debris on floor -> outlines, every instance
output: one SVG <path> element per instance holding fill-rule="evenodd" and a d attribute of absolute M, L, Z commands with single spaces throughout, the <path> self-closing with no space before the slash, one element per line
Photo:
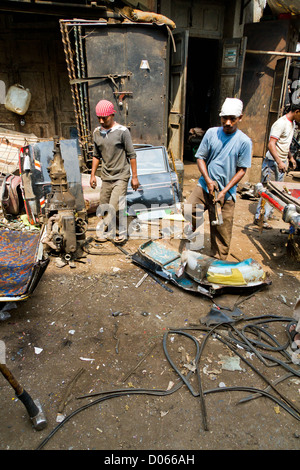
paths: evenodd
<path fill-rule="evenodd" d="M 164 397 L 175 393 L 185 385 L 192 395 L 200 400 L 203 430 L 209 431 L 214 424 L 213 411 L 208 412 L 206 404 L 206 396 L 210 394 L 231 392 L 238 391 L 248 393 L 239 403 L 245 402 L 262 396 L 276 403 L 274 408 L 278 414 L 282 409 L 300 422 L 300 411 L 295 400 L 284 395 L 277 385 L 281 380 L 300 378 L 300 371 L 291 365 L 290 356 L 287 350 L 287 344 L 280 344 L 275 336 L 271 334 L 270 329 L 279 322 L 283 325 L 290 322 L 291 318 L 271 314 L 249 318 L 243 321 L 241 327 L 238 319 L 236 324 L 223 324 L 209 328 L 201 325 L 168 330 L 163 337 L 163 350 L 167 361 L 179 377 L 179 381 L 169 383 L 168 387 L 164 390 L 145 388 L 135 388 L 131 381 L 123 388 L 94 392 L 76 398 L 82 400 L 90 398 L 88 405 L 82 405 L 69 415 L 65 416 L 43 441 L 38 445 L 37 449 L 42 449 L 61 427 L 77 414 L 92 406 L 100 404 L 109 399 L 133 395 L 154 396 Z M 218 341 L 229 349 L 229 354 L 220 354 L 215 358 L 210 354 L 210 363 L 214 360 L 221 369 L 215 369 L 212 365 L 203 367 L 202 372 L 212 380 L 220 379 L 217 388 L 203 388 L 203 379 L 199 365 L 205 353 L 205 346 L 209 340 Z M 280 379 L 273 382 L 249 359 L 248 352 L 251 352 L 261 364 L 268 362 L 268 366 L 277 366 L 289 374 L 280 374 Z M 171 350 L 175 337 L 186 339 L 196 346 L 194 357 L 181 345 L 177 350 L 181 356 L 181 370 L 175 363 Z M 244 372 L 240 385 L 231 386 L 228 382 L 228 375 L 224 382 L 222 374 L 228 372 L 234 374 Z M 123 384 L 135 372 L 157 345 L 153 344 L 150 349 L 127 375 L 122 378 Z M 264 389 L 256 387 L 254 381 L 255 375 L 268 386 Z M 251 386 L 246 386 L 244 376 L 248 370 L 251 374 Z M 200 330 L 206 333 L 201 342 L 193 335 Z M 169 413 L 163 410 L 159 412 L 161 417 L 165 417 Z M 255 332 L 260 334 L 260 341 L 255 340 Z M 198 385 L 193 383 L 193 377 L 197 377 Z M 69 386 L 65 395 L 69 395 Z M 124 406 L 129 410 L 129 405 Z"/>
<path fill-rule="evenodd" d="M 219 356 L 220 360 L 219 362 L 222 366 L 222 369 L 232 371 L 240 371 L 244 370 L 240 367 L 240 358 L 236 356 L 225 356 L 221 355 Z"/>
<path fill-rule="evenodd" d="M 183 387 L 201 404 L 201 430 L 215 430 L 217 411 L 206 406 L 206 396 L 231 393 L 228 406 L 261 398 L 274 402 L 276 413 L 288 414 L 298 422 L 300 417 L 297 401 L 299 397 L 300 363 L 299 344 L 286 334 L 286 325 L 300 321 L 299 312 L 291 317 L 285 315 L 291 304 L 291 295 L 285 290 L 275 289 L 278 309 L 267 314 L 268 301 L 272 293 L 262 301 L 264 294 L 272 284 L 264 268 L 268 263 L 259 264 L 253 256 L 237 262 L 222 262 L 198 252 L 179 250 L 180 240 L 175 240 L 174 232 L 166 232 L 168 240 L 149 240 L 136 248 L 134 242 L 130 252 L 123 247 L 109 243 L 84 251 L 88 256 L 84 274 L 89 273 L 91 259 L 96 260 L 97 280 L 84 287 L 69 271 L 66 293 L 60 305 L 51 306 L 51 315 L 56 321 L 55 333 L 47 331 L 42 341 L 31 340 L 31 350 L 38 365 L 51 364 L 51 354 L 57 358 L 63 348 L 62 359 L 91 369 L 81 390 L 90 390 L 89 394 L 75 397 L 72 380 L 64 382 L 65 386 L 56 410 L 57 427 L 37 442 L 37 447 L 42 448 L 71 420 L 76 427 L 76 415 L 94 406 L 103 413 L 102 405 L 107 399 L 139 395 L 163 398 L 174 394 Z M 28 262 L 29 275 L 24 281 L 20 299 L 27 299 L 50 261 L 40 258 L 41 229 L 35 230 L 26 217 L 4 221 L 12 226 L 1 226 L 0 236 L 8 237 L 17 258 L 24 256 Z M 240 309 L 238 300 L 230 307 L 217 305 L 216 297 L 224 294 L 244 296 L 241 302 L 255 294 L 250 311 Z M 170 402 L 157 409 L 157 415 L 166 422 L 177 409 Z M 11 319 L 15 299 L 13 294 L 0 312 L 4 320 Z M 280 275 L 274 268 L 273 282 L 284 283 L 288 275 L 281 258 Z M 112 257 L 121 252 L 126 256 L 127 267 L 132 270 L 121 285 L 124 261 Z M 101 257 L 96 258 L 96 254 L 107 255 L 107 263 L 102 287 L 100 281 Z M 47 405 L 53 415 L 51 397 L 58 391 L 48 389 L 44 399 Z M 123 288 L 132 293 L 128 304 L 122 304 Z M 13 331 L 25 330 L 24 323 L 19 315 L 19 325 L 10 324 Z M 140 332 L 144 349 L 139 345 L 137 360 L 134 344 Z M 156 377 L 167 377 L 166 388 L 157 386 Z M 107 421 L 102 420 L 101 428 L 94 426 L 103 439 Z M 197 310 L 190 310 L 192 294 L 197 294 Z M 270 379 L 263 366 L 270 367 L 279 377 Z M 288 397 L 277 385 L 280 381 L 288 383 Z M 155 357 L 158 369 L 147 367 L 151 354 Z M 134 403 L 123 405 L 123 410 L 134 413 Z M 154 308 L 149 298 L 159 297 L 159 307 Z M 136 219 L 138 224 L 156 222 L 142 217 Z M 152 381 L 149 389 L 139 384 L 147 378 Z M 90 403 L 73 407 L 74 403 L 87 398 Z M 174 298 L 183 301 L 175 314 Z M 28 364 L 24 355 L 22 365 L 24 372 Z M 167 214 L 181 222 L 180 215 Z M 262 315 L 256 305 L 265 305 Z M 121 430 L 122 419 L 120 414 L 117 420 Z M 52 338 L 60 332 L 57 344 Z M 252 247 L 243 251 L 251 256 Z M 33 250 L 26 250 L 31 240 Z M 56 297 L 57 292 L 55 288 L 50 298 Z M 37 320 L 33 328 L 37 331 L 39 327 Z M 239 398 L 234 400 L 235 392 L 239 392 Z M 180 289 L 170 290 L 170 284 Z M 52 340 L 52 350 L 46 346 Z M 156 292 L 157 285 L 164 289 Z M 182 342 L 192 343 L 190 348 Z M 101 375 L 102 365 L 106 373 Z M 162 348 L 158 345 L 162 337 Z M 89 325 L 93 322 L 94 332 Z M 245 428 L 249 424 L 245 418 Z M 241 393 L 246 395 L 239 400 Z M 87 308 L 89 298 L 92 302 Z M 21 246 L 21 252 L 15 251 Z"/>

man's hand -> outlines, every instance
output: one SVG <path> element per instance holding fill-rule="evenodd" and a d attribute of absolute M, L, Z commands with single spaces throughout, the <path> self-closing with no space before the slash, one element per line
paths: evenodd
<path fill-rule="evenodd" d="M 225 200 L 225 196 L 226 192 L 222 191 L 220 191 L 217 195 L 217 196 L 214 201 L 215 203 L 218 202 L 223 206 Z"/>
<path fill-rule="evenodd" d="M 287 168 L 286 164 L 281 160 L 277 163 L 279 171 L 283 173 L 286 172 Z"/>
<path fill-rule="evenodd" d="M 289 163 L 293 170 L 295 170 L 297 166 L 296 160 L 295 160 L 293 156 L 292 155 L 289 159 Z"/>
<path fill-rule="evenodd" d="M 96 176 L 95 175 L 91 175 L 90 180 L 90 184 L 91 188 L 95 189 L 97 186 Z"/>
<path fill-rule="evenodd" d="M 209 180 L 206 181 L 207 187 L 209 194 L 214 195 L 214 191 L 217 190 L 218 190 L 218 183 L 215 181 L 209 179 Z"/>
<path fill-rule="evenodd" d="M 140 185 L 137 176 L 133 177 L 132 177 L 131 181 L 131 185 L 133 190 L 137 190 Z"/>

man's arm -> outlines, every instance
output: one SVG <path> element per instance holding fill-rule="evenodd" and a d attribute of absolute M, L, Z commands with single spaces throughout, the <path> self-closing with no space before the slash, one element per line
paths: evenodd
<path fill-rule="evenodd" d="M 137 190 L 139 186 L 139 181 L 137 175 L 137 167 L 136 158 L 131 158 L 130 161 L 132 176 L 131 181 L 131 185 L 133 189 L 133 190 Z"/>
<path fill-rule="evenodd" d="M 127 128 L 123 135 L 124 137 L 124 147 L 126 154 L 127 158 L 129 158 L 131 167 L 132 178 L 131 179 L 131 187 L 132 185 L 133 190 L 137 190 L 139 186 L 139 183 L 137 175 L 136 153 L 132 142 L 131 135 L 128 129 Z"/>
<path fill-rule="evenodd" d="M 237 172 L 229 182 L 224 188 L 224 189 L 219 192 L 216 201 L 220 201 L 223 205 L 226 193 L 241 180 L 244 176 L 246 172 L 247 168 L 239 168 Z M 218 185 L 217 182 L 211 179 L 208 174 L 206 164 L 204 160 L 198 158 L 197 162 L 199 170 L 204 178 L 206 182 L 209 193 L 213 195 L 215 189 L 218 189 Z"/>
<path fill-rule="evenodd" d="M 268 149 L 278 166 L 279 171 L 284 172 L 287 170 L 286 165 L 279 156 L 277 150 L 276 145 L 277 139 L 271 136 L 268 145 Z"/>
<path fill-rule="evenodd" d="M 96 175 L 96 171 L 98 167 L 99 163 L 99 159 L 95 157 L 93 157 L 92 164 L 91 174 L 90 181 L 90 185 L 93 189 L 96 188 L 97 184 Z"/>
<path fill-rule="evenodd" d="M 204 178 L 206 183 L 209 194 L 211 194 L 213 195 L 214 190 L 218 188 L 217 182 L 213 180 L 209 177 L 206 164 L 204 160 L 200 158 L 197 158 L 197 165 L 200 172 Z"/>

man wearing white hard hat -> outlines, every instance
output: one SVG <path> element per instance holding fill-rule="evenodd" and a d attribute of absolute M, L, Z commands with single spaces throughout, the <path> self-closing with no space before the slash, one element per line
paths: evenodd
<path fill-rule="evenodd" d="M 112 238 L 111 231 L 115 232 L 116 227 L 112 227 L 114 214 L 116 217 L 121 209 L 120 204 L 124 204 L 127 190 L 128 182 L 130 178 L 130 168 L 132 174 L 131 185 L 134 190 L 138 190 L 139 184 L 137 175 L 136 154 L 128 128 L 119 124 L 114 120 L 115 110 L 113 104 L 107 100 L 100 100 L 97 104 L 95 110 L 100 124 L 94 131 L 93 136 L 94 146 L 92 167 L 90 181 L 90 186 L 95 189 L 97 185 L 96 176 L 96 172 L 101 159 L 101 177 L 102 183 L 100 195 L 100 205 L 97 212 L 104 220 L 100 237 L 103 241 L 108 238 Z M 126 238 L 126 234 L 119 235 L 119 238 L 113 237 L 115 241 L 122 241 Z M 113 209 L 105 213 L 105 218 L 100 208 L 109 207 Z M 104 233 L 108 227 L 108 234 Z"/>
<path fill-rule="evenodd" d="M 195 243 L 203 225 L 203 211 L 208 210 L 210 223 L 211 256 L 224 260 L 228 257 L 232 233 L 237 184 L 245 175 L 247 168 L 251 168 L 252 148 L 252 142 L 248 136 L 238 129 L 238 125 L 242 118 L 243 112 L 243 102 L 236 98 L 226 98 L 220 111 L 221 127 L 213 127 L 207 130 L 195 155 L 198 167 L 201 174 L 198 183 L 187 202 L 192 208 L 192 214 L 191 218 L 193 233 L 189 238 Z M 216 224 L 215 202 L 220 202 L 223 222 L 221 225 Z"/>

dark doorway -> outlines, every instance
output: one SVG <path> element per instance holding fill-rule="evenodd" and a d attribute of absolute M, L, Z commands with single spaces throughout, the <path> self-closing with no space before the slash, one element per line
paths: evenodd
<path fill-rule="evenodd" d="M 201 140 L 199 136 L 191 138 L 189 131 L 195 128 L 200 128 L 205 132 L 212 124 L 211 118 L 212 114 L 212 105 L 216 91 L 216 81 L 218 66 L 218 51 L 219 41 L 212 39 L 193 38 L 189 38 L 188 50 L 187 73 L 186 96 L 185 140 L 184 153 L 184 160 L 188 160 L 193 161 L 195 151 L 198 147 Z"/>

